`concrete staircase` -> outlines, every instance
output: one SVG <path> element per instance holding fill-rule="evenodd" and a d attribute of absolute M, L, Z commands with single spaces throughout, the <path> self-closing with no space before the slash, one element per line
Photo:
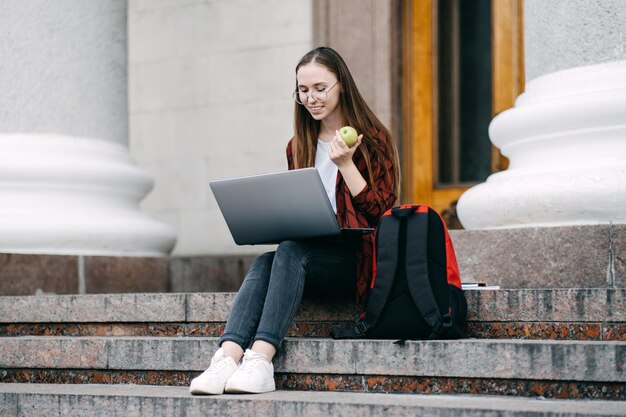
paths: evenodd
<path fill-rule="evenodd" d="M 234 293 L 59 295 L 0 297 L 0 416 L 43 415 L 47 416 L 208 415 L 333 415 L 539 416 L 626 415 L 626 289 L 568 289 L 519 289 L 466 291 L 469 307 L 469 322 L 464 339 L 456 341 L 408 341 L 403 344 L 379 340 L 335 341 L 327 337 L 332 328 L 349 325 L 354 313 L 349 301 L 305 300 L 282 349 L 274 361 L 278 392 L 254 396 L 232 395 L 199 398 L 188 396 L 187 383 L 207 366 L 234 299 Z"/>

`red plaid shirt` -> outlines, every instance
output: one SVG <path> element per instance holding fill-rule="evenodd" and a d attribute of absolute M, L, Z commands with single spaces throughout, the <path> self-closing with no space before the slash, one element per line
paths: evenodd
<path fill-rule="evenodd" d="M 373 177 L 377 187 L 376 192 L 369 183 L 356 197 L 352 196 L 340 172 L 338 172 L 336 187 L 337 219 L 341 228 L 352 228 L 375 227 L 384 212 L 392 207 L 397 198 L 394 192 L 395 188 L 394 168 L 391 159 L 382 161 L 371 161 Z M 357 305 L 361 305 L 368 290 L 372 279 L 374 239 L 373 233 L 361 237 L 357 247 L 356 257 L 357 261 L 356 270 Z M 359 148 L 353 156 L 354 163 L 365 180 L 369 178 L 365 161 Z M 294 165 L 292 149 L 292 140 L 288 143 L 286 151 L 289 170 L 294 169 Z"/>

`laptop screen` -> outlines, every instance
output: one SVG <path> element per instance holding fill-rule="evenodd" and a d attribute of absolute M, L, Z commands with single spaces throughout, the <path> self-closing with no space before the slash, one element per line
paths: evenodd
<path fill-rule="evenodd" d="M 212 181 L 210 186 L 234 240 L 238 245 L 279 243 L 284 240 L 292 240 L 339 235 L 341 231 L 316 168 L 301 169 Z"/>

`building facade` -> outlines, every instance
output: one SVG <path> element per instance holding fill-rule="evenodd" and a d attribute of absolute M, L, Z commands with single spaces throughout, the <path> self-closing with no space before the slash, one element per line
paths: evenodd
<path fill-rule="evenodd" d="M 292 134 L 294 68 L 302 55 L 319 44 L 334 47 L 344 56 L 364 96 L 398 141 L 403 165 L 403 202 L 424 202 L 452 215 L 459 197 L 459 218 L 466 229 L 626 222 L 624 63 L 626 59 L 626 4 L 618 0 L 561 0 L 548 3 L 537 0 L 462 1 L 342 0 L 233 0 L 91 1 L 63 0 L 58 2 L 6 0 L 0 6 L 0 34 L 5 41 L 0 48 L 0 141 L 0 195 L 3 201 L 0 222 L 0 251 L 8 253 L 62 253 L 142 256 L 254 254 L 266 248 L 235 246 L 207 185 L 210 180 L 286 169 L 285 147 Z"/>

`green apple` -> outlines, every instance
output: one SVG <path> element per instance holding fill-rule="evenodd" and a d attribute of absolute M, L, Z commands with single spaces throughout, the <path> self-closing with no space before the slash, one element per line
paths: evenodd
<path fill-rule="evenodd" d="M 339 132 L 341 137 L 349 148 L 355 145 L 357 141 L 357 136 L 358 138 L 357 132 L 353 127 L 349 126 L 345 126 L 341 128 L 340 127 Z"/>

